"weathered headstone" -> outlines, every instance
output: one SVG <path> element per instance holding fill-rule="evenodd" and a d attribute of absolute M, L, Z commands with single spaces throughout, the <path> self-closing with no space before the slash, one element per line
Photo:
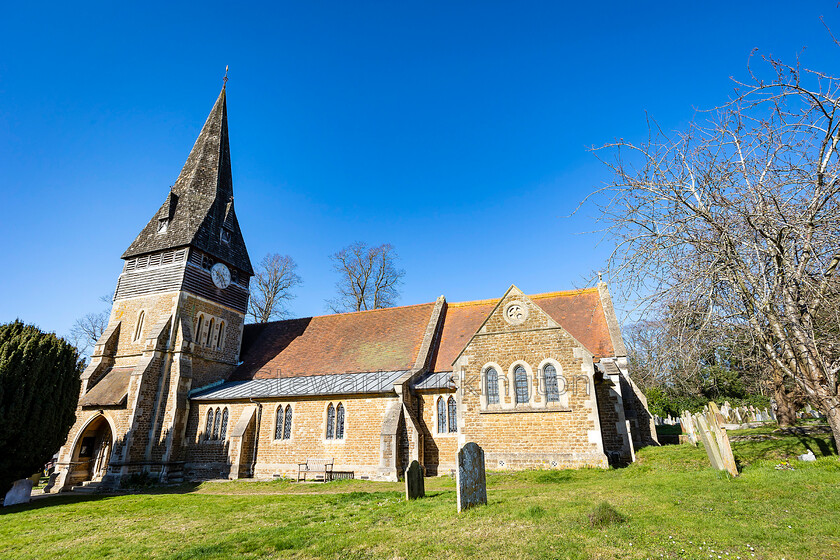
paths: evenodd
<path fill-rule="evenodd" d="M 700 434 L 712 466 L 720 470 L 726 470 L 733 476 L 738 476 L 737 466 L 731 448 L 727 432 L 720 422 L 722 418 L 715 403 L 710 402 L 704 413 L 697 414 L 694 418 L 698 423 Z"/>
<path fill-rule="evenodd" d="M 729 402 L 725 401 L 723 405 L 720 408 L 720 413 L 723 415 L 726 422 L 731 422 L 731 406 Z"/>
<path fill-rule="evenodd" d="M 458 468 L 456 472 L 457 500 L 457 511 L 460 512 L 474 506 L 487 504 L 484 450 L 474 442 L 469 442 L 458 451 Z"/>
<path fill-rule="evenodd" d="M 693 419 L 691 415 L 688 411 L 683 411 L 681 418 L 681 426 L 683 433 L 687 434 L 689 440 L 692 444 L 696 446 L 698 441 L 698 436 L 696 432 L 696 428 L 694 424 Z"/>
<path fill-rule="evenodd" d="M 725 468 L 722 458 L 720 456 L 720 451 L 716 444 L 716 439 L 712 434 L 707 422 L 703 414 L 697 414 L 695 417 L 699 429 L 698 431 L 710 462 L 715 469 L 722 470 Z"/>
<path fill-rule="evenodd" d="M 22 479 L 16 481 L 11 489 L 6 493 L 4 500 L 3 505 L 8 506 L 20 504 L 29 503 L 31 499 L 31 494 L 33 483 L 31 479 Z"/>
<path fill-rule="evenodd" d="M 59 473 L 58 472 L 54 472 L 50 474 L 49 479 L 47 483 L 44 488 L 44 493 L 50 493 L 50 492 L 55 485 L 57 477 L 58 477 Z"/>
<path fill-rule="evenodd" d="M 406 499 L 409 500 L 425 497 L 423 469 L 417 460 L 413 460 L 405 472 Z"/>

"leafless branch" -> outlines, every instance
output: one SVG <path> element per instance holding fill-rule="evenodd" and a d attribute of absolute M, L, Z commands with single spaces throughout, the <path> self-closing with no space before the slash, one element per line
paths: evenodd
<path fill-rule="evenodd" d="M 265 323 L 270 321 L 287 317 L 289 313 L 286 304 L 295 297 L 291 290 L 302 283 L 300 276 L 296 273 L 297 265 L 289 255 L 267 254 L 259 264 L 250 284 L 251 291 L 248 308 L 248 316 L 251 321 L 258 323 Z"/>
<path fill-rule="evenodd" d="M 399 296 L 398 289 L 406 272 L 396 266 L 397 255 L 392 245 L 385 244 L 369 248 L 366 243 L 356 242 L 331 256 L 334 270 L 338 273 L 339 279 L 336 285 L 338 293 L 337 297 L 327 302 L 328 308 L 335 313 L 383 308 L 394 306 Z"/>

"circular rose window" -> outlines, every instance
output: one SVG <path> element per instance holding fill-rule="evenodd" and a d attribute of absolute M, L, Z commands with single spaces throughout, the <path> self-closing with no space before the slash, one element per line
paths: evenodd
<path fill-rule="evenodd" d="M 527 319 L 528 313 L 527 307 L 521 302 L 517 301 L 508 303 L 504 310 L 504 317 L 507 322 L 513 325 L 518 325 L 522 323 Z"/>

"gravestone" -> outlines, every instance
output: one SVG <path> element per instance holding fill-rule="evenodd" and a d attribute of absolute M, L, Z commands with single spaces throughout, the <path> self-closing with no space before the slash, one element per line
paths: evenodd
<path fill-rule="evenodd" d="M 417 460 L 413 460 L 405 472 L 406 499 L 409 500 L 425 497 L 423 469 Z"/>
<path fill-rule="evenodd" d="M 50 493 L 55 485 L 57 478 L 59 474 L 58 472 L 54 472 L 50 474 L 49 479 L 47 483 L 44 488 L 44 493 Z"/>
<path fill-rule="evenodd" d="M 22 479 L 15 481 L 13 487 L 6 493 L 3 504 L 5 506 L 29 503 L 31 499 L 31 494 L 33 483 L 31 479 Z"/>
<path fill-rule="evenodd" d="M 456 472 L 457 500 L 457 511 L 459 512 L 477 505 L 487 505 L 485 462 L 483 449 L 474 442 L 470 442 L 458 451 L 458 468 Z"/>

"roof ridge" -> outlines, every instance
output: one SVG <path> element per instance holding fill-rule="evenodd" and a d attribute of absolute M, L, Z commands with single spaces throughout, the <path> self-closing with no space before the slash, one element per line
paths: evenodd
<path fill-rule="evenodd" d="M 569 290 L 550 292 L 543 293 L 539 294 L 529 295 L 531 299 L 537 298 L 541 298 L 563 296 L 572 296 L 592 292 L 597 292 L 598 290 L 597 286 L 595 287 L 585 288 Z"/>
<path fill-rule="evenodd" d="M 548 292 L 536 294 L 523 294 L 532 299 L 563 296 L 572 296 L 597 291 L 598 287 L 593 287 L 587 288 Z M 458 302 L 447 303 L 449 307 L 462 307 L 493 304 L 497 303 L 502 298 L 490 298 L 486 299 Z"/>
<path fill-rule="evenodd" d="M 362 314 L 387 311 L 392 310 L 433 305 L 437 302 L 426 302 L 422 303 L 406 305 L 365 310 L 349 312 L 318 315 L 277 320 L 264 323 L 250 323 L 253 324 L 262 324 L 266 325 L 271 324 L 276 324 L 291 321 L 320 318 L 335 317 L 357 316 Z"/>

